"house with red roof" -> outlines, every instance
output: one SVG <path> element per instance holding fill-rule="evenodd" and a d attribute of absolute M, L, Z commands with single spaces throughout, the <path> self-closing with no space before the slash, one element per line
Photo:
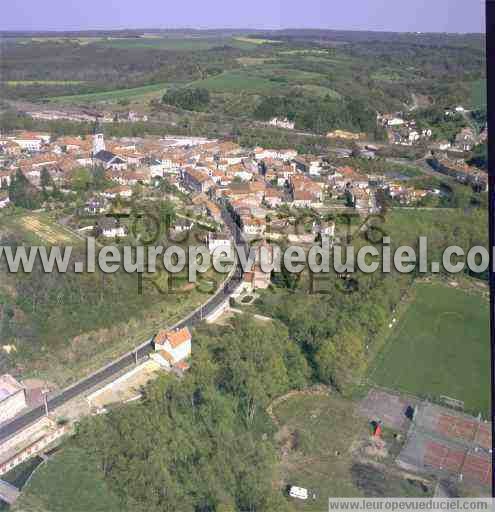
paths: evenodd
<path fill-rule="evenodd" d="M 184 361 L 190 357 L 191 353 L 191 334 L 188 328 L 184 326 L 184 328 L 171 331 L 161 330 L 157 333 L 153 340 L 156 353 L 157 351 L 171 366 L 175 366 L 179 363 Z"/>

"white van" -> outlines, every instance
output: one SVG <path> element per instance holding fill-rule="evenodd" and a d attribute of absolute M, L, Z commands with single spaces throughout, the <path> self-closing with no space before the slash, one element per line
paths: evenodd
<path fill-rule="evenodd" d="M 308 491 L 307 489 L 295 486 L 291 486 L 289 493 L 290 497 L 299 499 L 303 500 L 307 500 L 308 498 Z"/>

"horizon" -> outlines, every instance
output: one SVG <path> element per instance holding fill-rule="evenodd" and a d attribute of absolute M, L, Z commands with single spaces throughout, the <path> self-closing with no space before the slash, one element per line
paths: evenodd
<path fill-rule="evenodd" d="M 485 35 L 487 31 L 455 31 L 451 32 L 447 31 L 417 31 L 366 29 L 339 29 L 331 27 L 324 28 L 320 27 L 300 27 L 290 26 L 277 28 L 265 27 L 267 28 L 253 27 L 216 26 L 208 27 L 182 26 L 178 27 L 158 27 L 144 26 L 140 27 L 120 26 L 115 27 L 101 28 L 97 27 L 64 29 L 0 29 L 0 33 L 4 34 L 17 33 L 30 33 L 35 34 L 48 33 L 75 33 L 108 32 L 146 32 L 150 33 L 159 32 L 177 32 L 186 31 L 207 32 L 224 31 L 243 32 L 250 31 L 262 33 L 275 32 L 301 31 L 342 32 L 366 32 L 380 34 L 380 33 L 425 35 L 432 34 L 457 35 Z"/>
<path fill-rule="evenodd" d="M 303 8 L 293 2 L 284 3 L 280 0 L 254 0 L 248 5 L 233 5 L 225 0 L 213 0 L 206 6 L 194 0 L 184 0 L 180 6 L 165 6 L 158 0 L 142 0 L 139 11 L 135 12 L 133 3 L 128 0 L 110 0 L 104 3 L 94 0 L 87 0 L 84 10 L 78 5 L 67 4 L 61 0 L 52 0 L 47 4 L 32 1 L 4 6 L 0 32 L 68 32 L 128 30 L 209 30 L 245 30 L 276 31 L 296 29 L 373 32 L 472 34 L 485 33 L 485 0 L 457 0 L 453 9 L 451 0 L 415 0 L 403 5 L 393 0 L 382 0 L 379 4 L 374 0 L 348 0 L 344 6 L 321 0 L 307 0 Z"/>

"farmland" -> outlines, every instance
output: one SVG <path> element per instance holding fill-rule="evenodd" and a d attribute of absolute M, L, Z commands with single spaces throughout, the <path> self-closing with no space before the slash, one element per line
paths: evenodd
<path fill-rule="evenodd" d="M 72 80 L 19 80 L 17 81 L 8 81 L 5 83 L 9 86 L 20 87 L 24 86 L 37 85 L 78 85 L 84 83 L 84 81 Z"/>
<path fill-rule="evenodd" d="M 81 243 L 81 239 L 68 229 L 58 223 L 47 214 L 43 213 L 39 214 L 34 213 L 32 214 L 26 214 L 6 216 L 0 218 L 0 227 L 4 230 L 14 232 L 26 242 L 32 245 L 68 245 Z"/>
<path fill-rule="evenodd" d="M 256 109 L 263 99 L 278 96 L 286 100 L 286 111 L 276 115 L 295 113 L 296 127 L 322 133 L 335 128 L 334 113 L 349 119 L 346 104 L 355 101 L 365 102 L 372 110 L 385 111 L 401 110 L 411 99 L 411 94 L 426 94 L 425 87 L 433 103 L 474 105 L 478 107 L 486 103 L 482 59 L 473 49 L 480 43 L 467 36 L 461 40 L 443 36 L 438 57 L 427 56 L 423 46 L 428 44 L 427 37 L 407 55 L 407 43 L 404 48 L 370 42 L 361 45 L 345 33 L 346 44 L 326 44 L 317 38 L 306 40 L 302 34 L 279 39 L 276 33 L 257 33 L 253 35 L 239 31 L 184 31 L 123 32 L 114 34 L 101 32 L 58 36 L 11 38 L 5 46 L 2 72 L 7 97 L 38 101 L 42 99 L 62 103 L 91 104 L 132 100 L 153 110 L 167 86 L 204 88 L 217 95 L 207 112 L 241 118 L 260 118 Z M 454 54 L 462 53 L 464 72 L 473 78 L 471 82 L 460 82 L 445 64 Z M 327 120 L 317 122 L 304 101 L 293 101 L 301 95 L 315 102 L 315 111 Z M 369 131 L 367 124 L 350 122 L 347 130 Z M 423 66 L 426 58 L 430 65 Z M 382 59 L 384 51 L 388 59 Z"/>
<path fill-rule="evenodd" d="M 163 94 L 168 84 L 160 83 L 133 88 L 125 88 L 108 91 L 92 93 L 64 96 L 51 98 L 50 101 L 56 102 L 76 104 L 78 103 L 99 102 L 116 102 L 120 100 L 127 100 L 142 99 L 145 97 L 149 98 L 154 96 L 158 97 Z"/>
<path fill-rule="evenodd" d="M 377 358 L 369 377 L 373 382 L 386 387 L 436 399 L 443 395 L 464 401 L 466 410 L 475 414 L 480 412 L 486 416 L 489 412 L 490 403 L 489 336 L 489 302 L 476 292 L 469 292 L 439 284 L 421 283 L 414 286 L 414 297 L 397 326 L 392 332 L 383 350 Z"/>
<path fill-rule="evenodd" d="M 238 93 L 245 92 L 258 93 L 269 92 L 275 89 L 278 85 L 262 77 L 257 76 L 253 73 L 242 71 L 230 71 L 207 79 L 193 82 L 188 85 L 191 87 L 200 87 L 205 88 L 212 92 L 223 92 Z"/>
<path fill-rule="evenodd" d="M 228 45 L 244 49 L 249 49 L 254 48 L 259 44 L 258 40 L 253 40 L 246 38 L 216 38 L 200 37 L 178 38 L 143 37 L 137 38 L 109 38 L 98 41 L 98 44 L 109 47 L 129 49 L 136 48 L 149 48 L 173 51 L 196 51 L 209 50 L 213 48 Z"/>

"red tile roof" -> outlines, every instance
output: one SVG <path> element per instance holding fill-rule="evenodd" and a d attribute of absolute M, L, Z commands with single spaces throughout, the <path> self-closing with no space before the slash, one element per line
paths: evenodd
<path fill-rule="evenodd" d="M 179 330 L 171 331 L 167 331 L 163 330 L 159 331 L 155 337 L 154 342 L 161 345 L 169 342 L 172 348 L 176 348 L 186 342 L 191 340 L 191 334 L 188 328 L 186 327 Z"/>

